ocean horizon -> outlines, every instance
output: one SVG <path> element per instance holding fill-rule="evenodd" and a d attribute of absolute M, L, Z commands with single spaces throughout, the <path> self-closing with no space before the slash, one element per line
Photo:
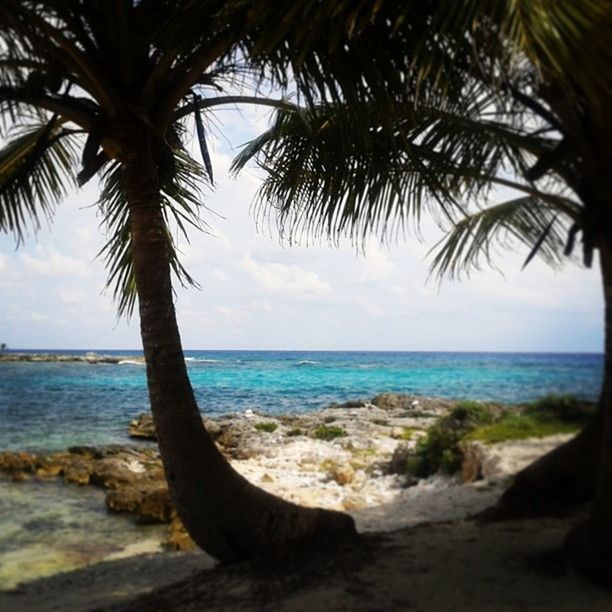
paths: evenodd
<path fill-rule="evenodd" d="M 185 353 L 201 353 L 254 352 L 263 353 L 268 352 L 289 353 L 302 352 L 325 353 L 388 353 L 411 354 L 427 353 L 462 354 L 526 354 L 549 355 L 603 355 L 604 351 L 572 351 L 510 350 L 474 350 L 468 349 L 446 350 L 437 349 L 433 350 L 418 349 L 413 350 L 377 349 L 304 349 L 300 348 L 280 349 L 264 349 L 242 348 L 225 349 L 213 348 L 183 349 Z M 6 347 L 4 353 L 52 354 L 83 355 L 90 353 L 115 355 L 130 354 L 143 354 L 142 348 L 22 348 Z"/>
<path fill-rule="evenodd" d="M 274 414 L 307 412 L 353 399 L 368 399 L 382 392 L 404 393 L 421 396 L 501 402 L 511 404 L 531 401 L 548 394 L 572 395 L 589 400 L 597 400 L 603 372 L 603 354 L 597 353 L 435 351 L 370 351 L 216 350 L 185 350 L 185 358 L 200 411 L 207 416 L 252 411 Z M 117 364 L 66 362 L 0 362 L 0 414 L 3 424 L 0 434 L 0 450 L 59 450 L 75 444 L 112 444 L 129 442 L 126 432 L 129 421 L 148 409 L 145 370 L 140 349 L 7 349 L 5 353 L 35 353 L 83 355 L 90 353 L 126 358 Z"/>

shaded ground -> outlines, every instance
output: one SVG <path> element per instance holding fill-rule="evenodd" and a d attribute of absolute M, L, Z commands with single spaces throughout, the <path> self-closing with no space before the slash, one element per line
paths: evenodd
<path fill-rule="evenodd" d="M 586 583 L 566 566 L 561 550 L 563 539 L 572 521 L 557 519 L 540 519 L 481 525 L 468 521 L 433 523 L 391 532 L 367 535 L 332 559 L 321 559 L 280 572 L 255 566 L 240 566 L 202 570 L 209 563 L 202 554 L 157 555 L 97 565 L 87 569 L 28 584 L 17 591 L 0 595 L 0 609 L 7 612 L 90 610 L 125 612 L 220 610 L 332 610 L 497 611 L 576 611 L 602 612 L 612 610 L 612 593 Z M 168 584 L 146 595 L 137 595 L 147 588 Z"/>
<path fill-rule="evenodd" d="M 608 611 L 612 609 L 612 594 L 585 583 L 566 567 L 560 547 L 568 526 L 566 521 L 538 520 L 479 526 L 472 522 L 440 523 L 365 537 L 360 546 L 347 549 L 337 559 L 315 562 L 309 569 L 297 568 L 294 572 L 281 574 L 254 569 L 220 569 L 199 574 L 182 583 L 113 609 L 117 611 L 266 610 L 413 610 L 425 611 L 466 610 Z"/>

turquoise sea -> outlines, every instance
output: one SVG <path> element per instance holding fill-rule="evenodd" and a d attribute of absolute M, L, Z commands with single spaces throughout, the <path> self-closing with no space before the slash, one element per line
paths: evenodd
<path fill-rule="evenodd" d="M 372 396 L 385 391 L 408 393 L 417 395 L 492 400 L 515 403 L 532 400 L 547 394 L 570 394 L 596 400 L 602 376 L 603 356 L 599 354 L 495 353 L 403 352 L 205 351 L 186 351 L 186 357 L 192 382 L 201 411 L 208 415 L 255 410 L 273 413 L 298 412 L 319 409 L 331 403 Z M 54 363 L 0 363 L 0 450 L 17 449 L 40 450 L 61 449 L 74 444 L 126 443 L 126 427 L 129 420 L 148 408 L 144 365 L 134 359 L 142 355 L 137 351 L 111 351 L 97 350 L 97 354 L 126 356 L 120 364 Z M 31 351 L 82 354 L 88 351 Z"/>
<path fill-rule="evenodd" d="M 369 398 L 386 391 L 452 398 L 524 402 L 549 394 L 570 394 L 596 400 L 602 376 L 603 355 L 591 354 L 366 352 L 186 351 L 189 372 L 201 411 L 209 415 L 255 410 L 273 413 L 310 411 L 350 399 Z M 147 409 L 145 370 L 138 351 L 95 351 L 99 354 L 126 357 L 118 364 L 1 362 L 0 367 L 0 450 L 57 450 L 76 444 L 131 444 L 126 432 L 129 420 Z M 36 483 L 14 483 L 0 475 L 0 590 L 35 577 L 82 566 L 128 550 L 154 545 L 161 537 L 163 526 L 137 526 L 127 517 L 106 514 L 103 492 L 92 487 L 65 486 L 58 482 Z M 84 354 L 88 351 L 38 351 L 32 352 Z"/>

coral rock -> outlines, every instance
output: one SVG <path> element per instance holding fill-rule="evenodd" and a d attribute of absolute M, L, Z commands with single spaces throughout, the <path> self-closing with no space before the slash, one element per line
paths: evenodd
<path fill-rule="evenodd" d="M 170 524 L 168 530 L 168 534 L 166 542 L 167 547 L 172 550 L 181 550 L 181 551 L 197 549 L 197 545 L 189 535 L 184 526 L 179 518 L 175 516 Z"/>

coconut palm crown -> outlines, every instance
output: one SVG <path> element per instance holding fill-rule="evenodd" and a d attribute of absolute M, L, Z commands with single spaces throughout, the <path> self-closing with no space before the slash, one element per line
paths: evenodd
<path fill-rule="evenodd" d="M 288 102 L 257 95 L 261 82 L 314 103 L 324 95 L 346 100 L 363 98 L 373 88 L 391 98 L 400 81 L 394 63 L 403 61 L 400 43 L 381 46 L 395 27 L 393 21 L 381 15 L 379 3 L 367 3 L 357 9 L 332 2 L 297 1 L 284 11 L 273 10 L 269 3 L 260 1 L 116 0 L 0 0 L 0 223 L 0 230 L 12 232 L 21 243 L 71 190 L 95 177 L 102 182 L 99 207 L 110 234 L 103 252 L 120 311 L 129 312 L 138 303 L 150 401 L 168 485 L 179 516 L 197 544 L 224 562 L 256 556 L 279 557 L 306 547 L 324 548 L 356 535 L 351 517 L 340 513 L 296 506 L 259 490 L 236 473 L 223 458 L 203 426 L 188 377 L 173 304 L 172 272 L 185 284 L 194 282 L 180 263 L 167 223 L 174 222 L 186 234 L 190 226 L 199 227 L 204 188 L 213 185 L 213 170 L 208 149 L 208 119 L 215 108 L 247 102 L 285 107 Z M 193 123 L 202 159 L 193 159 L 183 142 Z M 374 69 L 375 57 L 383 69 Z"/>
<path fill-rule="evenodd" d="M 371 233 L 386 239 L 408 230 L 426 212 L 431 213 L 448 233 L 433 251 L 432 270 L 441 277 L 456 277 L 493 262 L 497 251 L 521 245 L 527 248 L 525 266 L 536 255 L 557 266 L 573 253 L 588 267 L 599 253 L 605 302 L 605 366 L 598 418 L 578 436 L 520 474 L 492 515 L 500 517 L 557 512 L 563 507 L 595 497 L 592 519 L 569 534 L 569 550 L 581 572 L 611 585 L 612 573 L 607 560 L 612 543 L 612 153 L 612 85 L 609 68 L 612 60 L 612 11 L 606 2 L 537 2 L 437 2 L 418 43 L 407 55 L 414 59 L 404 95 L 382 115 L 376 105 L 329 101 L 304 109 L 279 109 L 271 129 L 250 143 L 233 162 L 236 171 L 254 159 L 265 171 L 265 179 L 258 193 L 258 214 L 275 214 L 281 234 L 290 239 L 325 236 L 334 242 L 344 235 L 358 242 Z M 511 193 L 505 201 L 494 201 L 497 193 Z"/>

